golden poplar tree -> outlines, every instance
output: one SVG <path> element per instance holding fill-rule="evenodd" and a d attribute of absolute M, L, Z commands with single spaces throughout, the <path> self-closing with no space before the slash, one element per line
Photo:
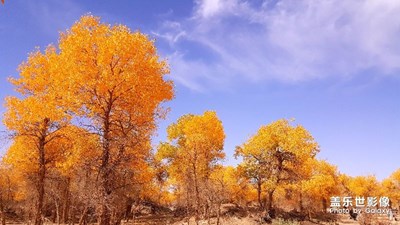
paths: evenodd
<path fill-rule="evenodd" d="M 304 193 L 304 197 L 308 200 L 307 204 L 309 208 L 317 206 L 314 210 L 318 210 L 322 209 L 324 213 L 329 206 L 329 201 L 332 196 L 339 196 L 341 191 L 339 186 L 339 173 L 336 167 L 330 164 L 324 160 L 313 160 L 311 163 L 311 174 L 309 178 L 301 182 L 299 190 Z"/>
<path fill-rule="evenodd" d="M 245 172 L 246 176 L 255 181 L 258 193 L 258 199 L 260 206 L 271 209 L 273 204 L 273 195 L 276 189 L 280 185 L 299 181 L 302 177 L 302 172 L 301 167 L 310 159 L 314 158 L 319 151 L 319 147 L 310 133 L 305 128 L 300 125 L 292 126 L 288 120 L 281 119 L 266 126 L 262 126 L 254 136 L 253 136 L 241 146 L 237 147 L 235 155 L 243 158 L 243 162 L 239 165 Z M 264 204 L 262 200 L 262 193 L 267 192 L 267 197 L 264 201 L 268 200 L 268 204 Z"/>
<path fill-rule="evenodd" d="M 395 208 L 396 207 L 400 207 L 400 169 L 398 169 L 390 175 L 391 176 L 382 181 L 383 191 L 384 195 L 385 195 L 390 198 L 391 203 L 391 207 Z"/>
<path fill-rule="evenodd" d="M 150 138 L 156 126 L 155 122 L 159 118 L 163 118 L 165 112 L 160 104 L 173 98 L 173 83 L 164 79 L 164 75 L 169 72 L 166 62 L 159 58 L 153 41 L 140 32 L 132 32 L 128 27 L 121 25 L 110 26 L 109 24 L 101 23 L 98 17 L 88 15 L 83 17 L 67 31 L 61 34 L 59 45 L 60 53 L 60 61 L 65 69 L 60 81 L 59 91 L 64 93 L 63 100 L 69 103 L 70 111 L 82 119 L 81 123 L 89 132 L 97 135 L 100 142 L 99 154 L 100 158 L 98 167 L 99 180 L 99 220 L 101 225 L 110 225 L 112 203 L 114 195 L 122 182 L 128 181 L 133 172 L 140 173 L 146 159 L 149 155 L 150 145 Z M 129 168 L 131 172 L 125 172 Z"/>
<path fill-rule="evenodd" d="M 169 71 L 167 63 L 159 58 L 153 41 L 140 32 L 133 32 L 125 26 L 101 23 L 98 17 L 88 15 L 83 17 L 68 30 L 62 34 L 58 46 L 49 46 L 44 53 L 37 51 L 31 53 L 27 61 L 20 66 L 20 78 L 11 80 L 22 97 L 9 97 L 6 101 L 7 112 L 4 117 L 4 123 L 14 136 L 14 142 L 7 155 L 10 162 L 17 166 L 17 161 L 25 161 L 19 165 L 28 171 L 36 171 L 37 207 L 35 225 L 42 224 L 46 174 L 50 167 L 67 170 L 80 154 L 73 145 L 73 141 L 66 141 L 66 137 L 73 137 L 64 129 L 69 126 L 72 119 L 75 124 L 85 129 L 86 134 L 95 135 L 89 139 L 98 141 L 95 150 L 91 151 L 89 160 L 96 163 L 89 168 L 94 168 L 98 190 L 91 192 L 97 194 L 97 213 L 101 225 L 111 224 L 112 209 L 116 210 L 114 206 L 120 202 L 118 198 L 124 195 L 122 190 L 128 190 L 129 186 L 141 179 L 147 178 L 146 173 L 151 146 L 151 137 L 156 127 L 156 120 L 164 117 L 166 112 L 161 103 L 173 99 L 173 83 L 163 78 Z M 64 157 L 68 151 L 72 151 L 68 159 Z M 112 222 L 118 223 L 119 217 Z"/>
<path fill-rule="evenodd" d="M 353 196 L 358 197 L 356 196 L 363 197 L 375 197 L 380 196 L 381 192 L 383 191 L 381 187 L 381 185 L 378 181 L 375 176 L 371 175 L 367 175 L 369 176 L 363 176 L 349 177 L 349 178 L 346 185 L 350 195 Z"/>
<path fill-rule="evenodd" d="M 202 203 L 202 193 L 205 189 L 204 185 L 210 177 L 211 173 L 215 170 L 218 160 L 223 159 L 225 155 L 223 152 L 223 148 L 225 136 L 222 123 L 218 118 L 216 112 L 208 111 L 201 115 L 194 115 L 190 114 L 182 116 L 177 122 L 168 127 L 168 142 L 162 143 L 157 154 L 159 161 L 163 159 L 167 161 L 169 177 L 177 182 L 176 187 L 183 192 L 182 195 L 186 195 L 187 205 L 188 208 L 194 208 L 197 217 L 199 216 Z"/>
<path fill-rule="evenodd" d="M 65 109 L 59 100 L 61 93 L 55 91 L 56 82 L 54 82 L 58 75 L 59 62 L 55 47 L 49 46 L 43 54 L 38 50 L 30 54 L 27 61 L 21 64 L 19 68 L 20 77 L 16 79 L 11 79 L 11 83 L 16 87 L 16 91 L 20 93 L 20 97 L 7 97 L 5 105 L 7 109 L 3 119 L 5 125 L 11 133 L 14 138 L 11 150 L 13 155 L 20 155 L 14 158 L 13 164 L 17 164 L 17 160 L 21 160 L 30 161 L 25 165 L 30 167 L 36 188 L 36 208 L 35 225 L 42 224 L 45 189 L 45 182 L 47 170 L 50 163 L 54 162 L 56 153 L 54 148 L 58 144 L 54 144 L 61 136 L 62 129 L 68 125 L 71 117 L 66 113 Z"/>
<path fill-rule="evenodd" d="M 16 182 L 18 182 L 13 175 L 11 169 L 7 166 L 1 161 L 0 162 L 0 221 L 1 225 L 6 225 L 6 213 L 9 209 L 9 206 L 14 199 L 16 191 L 16 186 L 17 186 Z"/>

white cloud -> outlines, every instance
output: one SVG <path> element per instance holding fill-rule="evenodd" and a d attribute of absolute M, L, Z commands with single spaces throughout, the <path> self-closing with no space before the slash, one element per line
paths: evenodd
<path fill-rule="evenodd" d="M 199 18 L 202 19 L 211 19 L 215 17 L 215 16 L 219 16 L 229 14 L 235 14 L 239 12 L 238 10 L 240 10 L 242 5 L 247 3 L 242 3 L 237 0 L 199 0 L 197 1 L 196 2 L 196 8 L 194 16 Z"/>
<path fill-rule="evenodd" d="M 193 90 L 201 92 L 205 92 L 207 87 L 214 87 L 218 86 L 219 89 L 225 89 L 224 85 L 227 81 L 225 76 L 219 76 L 219 74 L 225 74 L 228 72 L 223 67 L 207 65 L 204 61 L 198 60 L 188 60 L 184 59 L 184 54 L 177 52 L 175 52 L 169 56 L 168 60 L 171 66 L 171 70 L 173 75 L 173 79 L 185 86 Z"/>
<path fill-rule="evenodd" d="M 200 1 L 198 12 L 200 16 L 205 17 L 209 17 L 217 13 L 221 10 L 221 6 L 222 6 L 221 0 L 205 0 L 201 2 Z"/>
<path fill-rule="evenodd" d="M 45 32 L 52 36 L 57 35 L 57 31 L 63 31 L 67 29 L 72 25 L 70 21 L 77 21 L 84 12 L 80 5 L 71 1 L 65 1 L 49 0 L 44 2 L 38 1 L 27 1 L 26 4 L 30 13 L 33 15 L 41 29 Z"/>
<path fill-rule="evenodd" d="M 160 31 L 153 31 L 152 33 L 157 36 L 164 39 L 168 42 L 170 46 L 172 46 L 177 42 L 178 42 L 180 38 L 185 36 L 187 34 L 186 33 L 182 28 L 180 23 L 171 21 L 165 21 L 162 25 L 160 29 Z"/>
<path fill-rule="evenodd" d="M 381 75 L 388 75 L 400 71 L 400 1 L 394 0 L 358 0 L 352 1 L 330 0 L 286 0 L 276 1 L 268 0 L 258 5 L 254 2 L 234 0 L 198 0 L 192 17 L 182 21 L 173 21 L 174 27 L 158 35 L 175 44 L 175 48 L 169 56 L 173 68 L 172 72 L 177 80 L 193 88 L 198 89 L 208 83 L 219 82 L 244 78 L 252 81 L 269 80 L 277 80 L 283 82 L 298 82 L 335 76 L 347 78 L 360 75 L 367 70 L 377 71 Z M 182 40 L 196 44 L 200 44 L 217 56 L 212 63 L 187 57 L 191 54 L 191 48 L 178 48 Z M 179 68 L 179 67 L 193 67 L 197 68 L 193 70 Z"/>

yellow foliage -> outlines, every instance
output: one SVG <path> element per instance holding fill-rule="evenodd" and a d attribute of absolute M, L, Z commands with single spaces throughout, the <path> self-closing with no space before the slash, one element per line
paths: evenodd
<path fill-rule="evenodd" d="M 292 126 L 288 120 L 281 119 L 266 126 L 262 126 L 254 136 L 253 136 L 241 146 L 237 147 L 235 155 L 243 158 L 243 162 L 239 165 L 245 176 L 252 180 L 257 187 L 260 205 L 262 194 L 266 191 L 270 194 L 270 205 L 272 200 L 272 196 L 275 190 L 282 184 L 297 182 L 310 174 L 311 168 L 308 164 L 315 156 L 319 151 L 319 147 L 310 133 L 305 128 L 300 125 Z"/>
<path fill-rule="evenodd" d="M 382 194 L 382 190 L 381 185 L 377 180 L 375 176 L 370 175 L 368 176 L 364 176 L 350 177 L 347 181 L 347 187 L 350 192 L 353 196 L 368 197 L 377 197 L 381 195 Z"/>
<path fill-rule="evenodd" d="M 169 126 L 167 130 L 169 142 L 161 143 L 157 151 L 156 160 L 166 163 L 170 181 L 175 190 L 176 196 L 182 196 L 186 193 L 187 202 L 191 200 L 187 198 L 195 199 L 193 205 L 196 205 L 196 211 L 200 208 L 201 203 L 200 192 L 205 191 L 205 187 L 211 175 L 216 168 L 218 160 L 223 159 L 225 155 L 223 152 L 223 147 L 225 136 L 222 123 L 218 118 L 215 112 L 208 111 L 201 115 L 193 115 L 191 114 L 183 116 L 175 123 Z M 226 181 L 222 180 L 223 184 Z"/>
<path fill-rule="evenodd" d="M 163 79 L 164 75 L 170 72 L 165 61 L 160 60 L 153 42 L 145 35 L 139 32 L 131 32 L 128 27 L 121 25 L 112 26 L 100 22 L 98 17 L 88 15 L 83 17 L 66 32 L 62 33 L 59 44 L 60 52 L 60 60 L 63 66 L 63 74 L 60 91 L 67 90 L 66 95 L 70 105 L 76 105 L 75 111 L 90 118 L 101 121 L 100 115 L 104 115 L 110 105 L 112 106 L 111 118 L 123 118 L 139 126 L 147 125 L 148 129 L 154 128 L 153 121 L 154 115 L 162 117 L 162 112 L 159 107 L 159 103 L 173 98 L 173 89 L 172 82 Z"/>
<path fill-rule="evenodd" d="M 248 180 L 240 176 L 240 172 L 235 167 L 231 166 L 219 166 L 211 173 L 210 180 L 219 190 L 220 195 L 225 196 L 226 200 L 233 203 L 246 204 L 253 201 L 257 200 L 257 194 L 255 189 L 249 184 Z"/>
<path fill-rule="evenodd" d="M 323 202 L 323 210 L 330 205 L 328 204 L 330 197 L 340 195 L 341 190 L 339 183 L 339 174 L 336 167 L 330 164 L 324 160 L 314 160 L 309 164 L 312 166 L 311 175 L 309 178 L 301 182 L 299 190 L 303 193 L 303 197 L 305 197 L 309 202 L 314 203 Z"/>
<path fill-rule="evenodd" d="M 180 118 L 177 123 L 173 124 L 168 127 L 168 138 L 170 142 L 161 144 L 157 153 L 157 159 L 161 160 L 165 159 L 170 161 L 170 165 L 169 169 L 170 175 L 174 177 L 178 180 L 183 181 L 187 175 L 187 173 L 196 173 L 199 179 L 203 177 L 209 176 L 217 160 L 224 158 L 223 147 L 225 136 L 222 123 L 218 118 L 215 112 L 208 111 L 201 115 L 186 115 Z"/>
<path fill-rule="evenodd" d="M 382 195 L 389 197 L 389 198 L 391 201 L 391 206 L 394 207 L 399 207 L 400 205 L 400 169 L 398 169 L 390 175 L 390 177 L 384 180 L 383 180 L 382 184 L 383 188 L 383 192 Z"/>

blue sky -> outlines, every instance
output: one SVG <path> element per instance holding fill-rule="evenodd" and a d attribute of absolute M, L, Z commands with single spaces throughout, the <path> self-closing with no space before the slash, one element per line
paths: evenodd
<path fill-rule="evenodd" d="M 374 174 L 381 180 L 400 167 L 400 1 L 390 0 L 356 0 L 352 1 L 330 0 L 261 0 L 247 1 L 239 0 L 157 1 L 153 0 L 139 1 L 59 1 L 55 0 L 41 1 L 6 0 L 6 5 L 0 5 L 0 98 L 15 94 L 7 81 L 8 76 L 18 76 L 17 67 L 36 46 L 44 47 L 51 43 L 57 43 L 58 32 L 66 30 L 83 14 L 90 12 L 109 24 L 122 23 L 134 30 L 141 30 L 155 40 L 160 54 L 170 62 L 171 72 L 169 77 L 175 81 L 177 97 L 166 105 L 172 108 L 167 119 L 160 124 L 156 141 L 165 139 L 165 128 L 183 114 L 190 113 L 200 114 L 206 110 L 215 110 L 224 124 L 226 135 L 225 151 L 228 155 L 225 164 L 236 164 L 233 154 L 234 149 L 257 131 L 260 126 L 281 118 L 294 118 L 311 132 L 322 148 L 318 157 L 337 165 L 342 172 L 355 176 Z M 6 144 L 1 142 L 0 154 L 4 153 Z M 0 106 L 0 113 L 4 113 L 4 108 Z"/>

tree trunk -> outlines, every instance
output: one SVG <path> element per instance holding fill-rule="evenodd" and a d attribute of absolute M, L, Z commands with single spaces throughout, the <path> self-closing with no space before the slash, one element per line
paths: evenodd
<path fill-rule="evenodd" d="M 186 195 L 187 193 L 186 200 L 186 215 L 189 219 L 190 211 L 190 197 L 189 190 L 189 186 L 187 186 L 186 190 L 187 188 Z M 186 183 L 189 184 L 189 183 L 190 182 Z"/>
<path fill-rule="evenodd" d="M 125 221 L 126 223 L 129 222 L 130 217 L 132 209 L 132 204 L 130 203 L 126 205 L 125 216 Z"/>
<path fill-rule="evenodd" d="M 32 210 L 29 210 L 28 212 L 28 216 L 26 218 L 26 223 L 27 225 L 31 225 L 32 217 Z"/>
<path fill-rule="evenodd" d="M 262 192 L 261 188 L 261 184 L 262 185 L 260 180 L 258 180 L 257 183 L 257 197 L 260 209 L 262 209 L 264 207 L 261 197 L 261 190 Z"/>
<path fill-rule="evenodd" d="M 275 189 L 273 190 L 268 192 L 268 201 L 267 210 L 270 211 L 273 207 L 273 196 Z"/>
<path fill-rule="evenodd" d="M 192 165 L 193 169 L 195 191 L 196 205 L 195 203 L 196 209 L 196 216 L 195 214 L 196 222 L 199 218 L 200 208 L 200 194 L 198 180 L 197 174 L 196 161 L 194 161 Z"/>
<path fill-rule="evenodd" d="M 112 96 L 110 96 L 110 102 L 106 111 L 103 123 L 103 129 L 102 140 L 103 138 L 102 152 L 100 172 L 100 194 L 101 200 L 100 212 L 99 225 L 110 225 L 111 219 L 111 213 L 109 209 L 109 196 L 111 193 L 109 178 L 110 174 L 109 168 L 110 148 L 110 117 L 112 105 L 111 104 L 112 100 Z"/>
<path fill-rule="evenodd" d="M 60 209 L 58 201 L 59 200 L 55 200 L 55 204 L 56 216 L 56 223 L 59 225 L 60 225 L 60 211 L 59 207 Z"/>
<path fill-rule="evenodd" d="M 49 120 L 47 117 L 43 122 L 43 126 L 41 130 L 41 135 L 39 139 L 38 147 L 39 159 L 39 169 L 38 173 L 37 190 L 38 197 L 37 201 L 37 205 L 35 219 L 35 225 L 43 225 L 44 207 L 45 185 L 46 167 L 46 163 L 45 148 L 47 131 L 48 131 Z"/>
<path fill-rule="evenodd" d="M 40 167 L 39 172 L 38 185 L 37 189 L 38 195 L 36 212 L 35 219 L 35 225 L 40 225 L 43 223 L 42 216 L 43 218 L 44 204 L 44 189 L 45 171 L 45 165 L 41 164 Z"/>
<path fill-rule="evenodd" d="M 302 212 L 303 212 L 304 208 L 303 207 L 303 196 L 301 192 L 300 191 L 299 198 L 299 211 Z"/>
<path fill-rule="evenodd" d="M 220 221 L 221 207 L 222 203 L 220 202 L 218 203 L 217 216 L 217 220 L 216 224 L 219 225 L 220 225 Z"/>
<path fill-rule="evenodd" d="M 102 193 L 101 200 L 101 207 L 100 216 L 99 225 L 110 225 L 111 219 L 111 213 L 108 207 L 109 203 L 107 189 L 106 185 L 103 184 L 101 189 Z M 109 182 L 106 182 L 107 178 L 102 178 L 102 179 L 106 181 L 104 183 L 107 183 Z"/>
<path fill-rule="evenodd" d="M 6 217 L 5 208 L 2 201 L 3 201 L 1 197 L 0 199 L 0 209 L 1 223 L 2 225 L 6 225 Z"/>
<path fill-rule="evenodd" d="M 64 202 L 63 203 L 62 214 L 62 218 L 61 220 L 63 224 L 68 224 L 69 217 L 70 203 L 71 199 L 70 198 L 70 178 L 67 178 L 65 185 L 64 195 L 63 198 Z"/>
<path fill-rule="evenodd" d="M 76 224 L 75 223 L 75 217 L 76 219 L 75 214 L 75 210 L 73 209 L 71 209 L 69 213 L 69 220 L 68 218 L 69 223 L 67 224 L 72 225 Z"/>
<path fill-rule="evenodd" d="M 324 198 L 323 197 L 322 202 L 323 212 L 326 212 L 327 208 L 328 208 L 328 204 L 326 199 Z"/>
<path fill-rule="evenodd" d="M 83 225 L 86 224 L 88 209 L 88 207 L 86 206 L 83 211 L 79 221 L 79 225 Z"/>
<path fill-rule="evenodd" d="M 1 219 L 1 223 L 2 225 L 6 225 L 6 220 L 5 211 L 1 211 L 3 212 L 0 214 L 2 214 Z"/>
<path fill-rule="evenodd" d="M 121 222 L 124 216 L 124 212 L 123 214 L 122 210 L 117 209 L 117 210 L 113 212 L 112 220 L 110 221 L 112 221 L 112 225 L 121 225 Z"/>

